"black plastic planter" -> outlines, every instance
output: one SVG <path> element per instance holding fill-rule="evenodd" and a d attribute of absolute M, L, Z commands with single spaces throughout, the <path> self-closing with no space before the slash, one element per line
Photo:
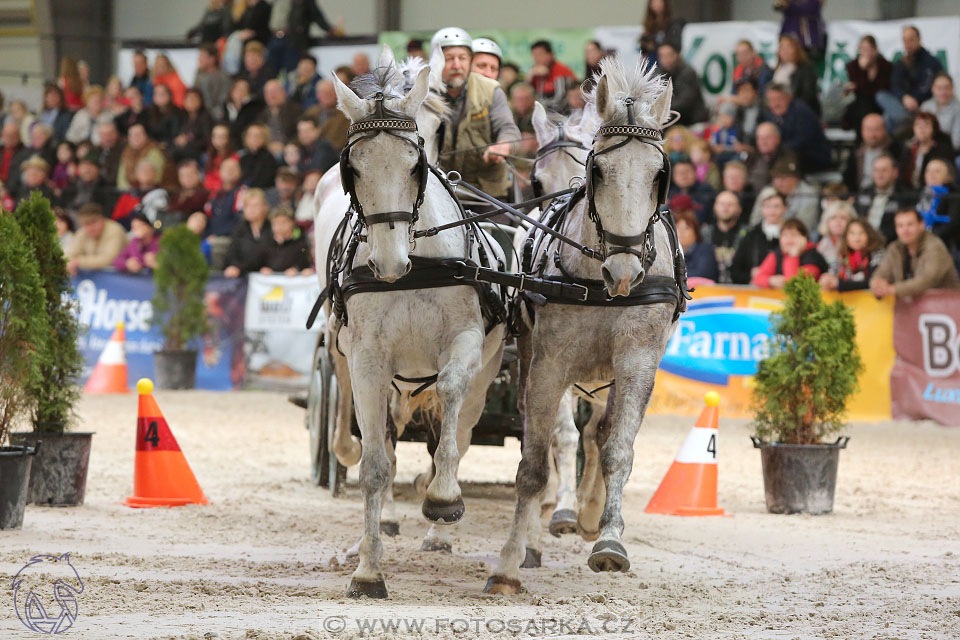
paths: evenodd
<path fill-rule="evenodd" d="M 172 390 L 193 389 L 195 385 L 197 358 L 197 350 L 185 350 L 181 351 L 158 351 L 154 353 L 155 382 L 157 389 Z"/>
<path fill-rule="evenodd" d="M 760 448 L 767 510 L 771 513 L 783 514 L 802 513 L 817 515 L 832 512 L 840 450 L 846 447 L 849 437 L 838 438 L 836 442 L 829 444 L 797 445 L 763 441 L 757 437 L 751 436 L 755 448 Z"/>
<path fill-rule="evenodd" d="M 0 529 L 18 529 L 22 527 L 23 517 L 28 495 L 28 486 L 32 461 L 41 443 L 37 442 L 37 447 L 14 446 L 0 447 Z"/>
<path fill-rule="evenodd" d="M 46 506 L 76 506 L 82 504 L 84 500 L 93 432 L 35 432 L 16 432 L 10 434 L 11 443 L 20 445 L 35 446 L 38 441 L 43 441 L 43 450 L 36 455 L 32 465 L 29 484 L 28 503 Z"/>

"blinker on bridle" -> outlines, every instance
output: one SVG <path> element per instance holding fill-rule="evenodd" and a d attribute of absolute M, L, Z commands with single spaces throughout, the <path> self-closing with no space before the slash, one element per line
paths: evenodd
<path fill-rule="evenodd" d="M 581 161 L 566 149 L 571 147 L 583 150 L 588 150 L 585 146 L 579 142 L 566 139 L 564 132 L 562 123 L 555 123 L 558 130 L 558 136 L 556 140 L 540 148 L 537 152 L 531 168 L 530 181 L 535 199 L 544 195 L 543 185 L 536 175 L 537 165 L 544 157 L 556 152 L 562 152 L 568 155 L 578 164 L 585 167 L 585 162 Z"/>
<path fill-rule="evenodd" d="M 419 133 L 415 119 L 402 113 L 391 110 L 384 106 L 384 95 L 379 91 L 374 98 L 375 105 L 373 113 L 351 124 L 347 132 L 348 143 L 340 153 L 340 171 L 341 183 L 345 194 L 349 195 L 352 207 L 363 224 L 368 227 L 377 224 L 388 224 L 392 230 L 395 222 L 407 222 L 412 229 L 419 217 L 419 207 L 422 206 L 427 179 L 428 166 L 423 138 L 418 135 L 417 142 L 394 132 L 401 131 Z M 357 196 L 355 186 L 356 171 L 350 162 L 350 149 L 360 141 L 374 138 L 382 132 L 398 138 L 414 146 L 418 154 L 417 164 L 411 169 L 411 175 L 418 176 L 418 192 L 411 211 L 393 211 L 365 214 Z"/>

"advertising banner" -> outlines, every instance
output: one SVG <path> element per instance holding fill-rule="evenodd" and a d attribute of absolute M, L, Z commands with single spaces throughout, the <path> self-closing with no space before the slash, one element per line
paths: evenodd
<path fill-rule="evenodd" d="M 131 386 L 141 377 L 154 378 L 153 353 L 164 345 L 161 330 L 150 325 L 153 315 L 152 299 L 154 290 L 152 277 L 106 272 L 81 272 L 73 281 L 81 329 L 79 346 L 85 360 L 82 383 L 88 377 L 118 323 L 124 322 L 126 337 L 125 349 L 128 368 L 128 381 Z M 243 366 L 241 344 L 243 333 L 243 310 L 247 283 L 242 279 L 210 278 L 205 295 L 209 324 L 207 333 L 190 346 L 199 350 L 196 383 L 197 389 L 228 390 L 236 388 L 243 377 Z"/>
<path fill-rule="evenodd" d="M 894 322 L 894 342 L 896 357 L 890 381 L 893 396 L 891 409 L 894 419 L 932 419 L 947 426 L 960 426 L 960 333 L 957 326 L 960 321 L 960 291 L 928 291 L 911 301 L 901 300 L 896 303 Z"/>
<path fill-rule="evenodd" d="M 307 388 L 314 351 L 322 322 L 316 323 L 311 331 L 305 330 L 305 322 L 320 291 L 319 282 L 316 276 L 304 276 L 250 274 L 245 313 L 245 338 L 244 347 L 246 367 L 245 387 L 278 389 Z"/>
<path fill-rule="evenodd" d="M 709 391 L 717 391 L 722 397 L 721 409 L 725 417 L 750 417 L 750 389 L 758 362 L 769 354 L 770 330 L 769 313 L 781 307 L 784 296 L 780 291 L 733 287 L 702 286 L 697 288 L 669 343 L 656 378 L 656 384 L 648 411 L 653 414 L 697 415 L 702 411 L 704 394 Z M 878 301 L 868 291 L 824 295 L 828 303 L 839 298 L 852 307 L 857 328 L 857 340 L 865 367 L 860 379 L 860 391 L 850 401 L 848 418 L 860 420 L 880 420 L 890 418 L 890 392 L 888 378 L 893 362 L 893 304 L 891 299 Z"/>

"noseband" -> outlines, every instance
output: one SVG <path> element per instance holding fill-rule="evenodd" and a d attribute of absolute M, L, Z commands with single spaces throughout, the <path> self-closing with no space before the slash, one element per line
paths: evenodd
<path fill-rule="evenodd" d="M 624 100 L 627 108 L 628 125 L 604 125 L 597 130 L 596 138 L 624 136 L 624 140 L 600 151 L 590 150 L 586 162 L 586 195 L 588 214 L 596 226 L 601 245 L 602 254 L 606 257 L 620 253 L 628 253 L 637 256 L 645 268 L 649 267 L 656 255 L 653 233 L 656 224 L 661 218 L 661 209 L 665 203 L 669 187 L 671 166 L 669 158 L 660 145 L 663 139 L 662 130 L 636 125 L 633 109 L 633 99 L 629 97 Z M 644 232 L 636 235 L 626 236 L 615 234 L 604 229 L 595 202 L 594 180 L 597 172 L 594 162 L 596 157 L 623 147 L 634 139 L 653 147 L 662 155 L 663 163 L 656 176 L 657 190 L 657 209 L 651 217 Z M 640 250 L 633 249 L 638 245 L 642 245 Z"/>
<path fill-rule="evenodd" d="M 562 123 L 557 123 L 558 135 L 557 140 L 546 145 L 538 150 L 531 169 L 530 180 L 535 198 L 539 198 L 543 196 L 544 192 L 542 184 L 536 175 L 537 164 L 545 157 L 551 154 L 559 151 L 564 153 L 574 160 L 578 165 L 585 166 L 584 162 L 579 160 L 571 153 L 566 149 L 572 147 L 587 151 L 587 147 L 579 142 L 566 139 Z"/>
<path fill-rule="evenodd" d="M 340 153 L 340 174 L 342 186 L 345 194 L 349 195 L 353 210 L 357 213 L 362 224 L 368 227 L 377 224 L 389 224 L 392 230 L 395 222 L 407 222 L 412 229 L 419 217 L 419 208 L 423 202 L 427 179 L 428 165 L 423 138 L 418 135 L 416 141 L 394 132 L 401 131 L 419 133 L 415 119 L 401 113 L 386 108 L 383 103 L 384 97 L 383 93 L 379 92 L 375 96 L 375 108 L 372 114 L 351 124 L 347 132 L 348 142 Z M 361 141 L 374 138 L 381 133 L 391 135 L 414 146 L 418 154 L 418 161 L 411 171 L 411 175 L 417 176 L 418 182 L 417 196 L 410 211 L 394 211 L 365 214 L 356 193 L 355 180 L 357 173 L 350 161 L 350 152 L 353 146 Z"/>

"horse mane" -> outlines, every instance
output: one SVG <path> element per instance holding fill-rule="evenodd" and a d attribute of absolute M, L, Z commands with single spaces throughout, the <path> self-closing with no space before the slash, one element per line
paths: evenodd
<path fill-rule="evenodd" d="M 602 123 L 602 117 L 598 115 L 595 128 L 591 122 L 592 131 L 587 132 L 592 138 L 601 125 L 616 125 L 627 124 L 627 111 L 623 101 L 630 96 L 634 99 L 633 112 L 637 125 L 659 129 L 662 125 L 652 111 L 652 106 L 656 99 L 666 90 L 667 84 L 666 78 L 657 72 L 657 68 L 644 57 L 630 70 L 619 56 L 610 56 L 602 59 L 596 85 L 584 94 L 587 105 L 593 105 L 596 112 L 596 93 L 601 79 L 606 78 L 609 101 L 613 106 L 613 115 Z"/>
<path fill-rule="evenodd" d="M 360 75 L 351 82 L 350 86 L 359 97 L 368 100 L 373 99 L 377 93 L 382 93 L 386 99 L 399 101 L 409 92 L 421 70 L 428 65 L 419 58 L 409 57 L 402 62 L 377 68 L 368 73 Z M 446 117 L 449 113 L 449 108 L 442 97 L 443 87 L 439 87 L 439 93 L 435 93 L 435 87 L 431 86 L 431 90 L 424 101 L 424 105 L 442 117 Z M 395 108 L 396 104 L 388 104 L 388 108 Z"/>

